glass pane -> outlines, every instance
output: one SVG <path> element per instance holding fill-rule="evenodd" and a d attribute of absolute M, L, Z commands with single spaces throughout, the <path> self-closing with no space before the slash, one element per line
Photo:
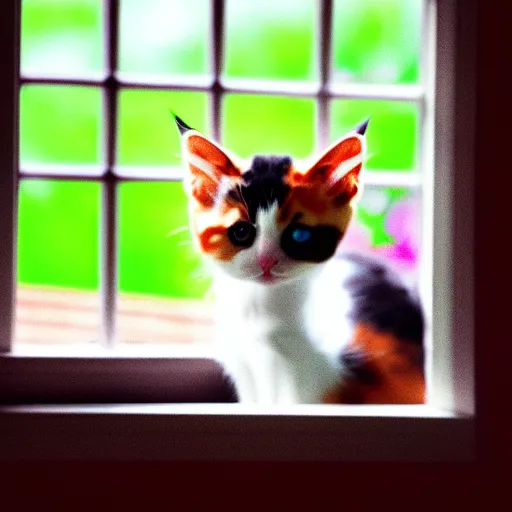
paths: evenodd
<path fill-rule="evenodd" d="M 246 158 L 258 153 L 288 154 L 296 158 L 304 158 L 312 152 L 314 146 L 315 120 L 315 105 L 313 100 L 305 99 L 252 95 L 232 94 L 226 96 L 224 105 L 223 142 L 224 146 L 241 157 Z"/>
<path fill-rule="evenodd" d="M 419 76 L 419 68 L 421 33 L 421 18 L 422 0 L 334 0 L 333 31 L 334 36 L 333 51 L 334 68 L 333 73 L 333 81 L 387 84 L 405 84 L 418 82 Z"/>
<path fill-rule="evenodd" d="M 403 188 L 386 188 L 374 186 L 367 186 L 359 204 L 355 221 L 350 226 L 340 247 L 341 251 L 355 251 L 376 254 L 384 257 L 405 274 L 414 274 L 418 271 L 420 243 L 420 201 L 419 194 L 409 189 Z"/>
<path fill-rule="evenodd" d="M 204 299 L 211 283 L 200 256 L 193 247 L 188 229 L 188 212 L 187 199 L 181 182 L 167 182 L 135 183 L 121 183 L 120 190 L 119 286 L 118 339 L 122 342 L 159 342 L 174 343 L 207 341 L 212 337 L 211 304 Z"/>
<path fill-rule="evenodd" d="M 18 245 L 17 277 L 18 281 L 15 342 L 59 343 L 91 342 L 98 338 L 100 326 L 99 267 L 100 189 L 98 182 L 73 182 L 42 180 L 22 180 L 19 190 Z"/>
<path fill-rule="evenodd" d="M 207 93 L 191 92 L 158 91 L 136 90 L 123 90 L 120 95 L 119 114 L 119 141 L 118 164 L 124 166 L 181 166 L 180 147 L 180 137 L 170 110 L 171 109 L 193 128 L 203 132 L 206 131 Z"/>
<path fill-rule="evenodd" d="M 100 89 L 88 87 L 60 86 L 41 86 L 31 85 L 21 88 L 20 107 L 20 156 L 21 166 L 43 164 L 62 164 L 99 165 L 102 158 L 101 136 L 102 132 L 102 97 Z"/>
<path fill-rule="evenodd" d="M 119 71 L 139 73 L 199 75 L 208 73 L 209 24 L 210 0 L 171 1 L 167 0 L 120 0 L 120 48 Z"/>
<path fill-rule="evenodd" d="M 21 47 L 21 69 L 24 74 L 36 74 L 61 76 L 66 75 L 75 76 L 81 74 L 100 73 L 103 69 L 102 2 L 95 0 L 22 0 Z"/>
<path fill-rule="evenodd" d="M 228 0 L 226 6 L 226 76 L 233 77 L 271 79 L 288 79 L 313 80 L 317 75 L 314 44 L 316 32 L 315 28 L 318 2 L 311 0 L 257 0 Z"/>
<path fill-rule="evenodd" d="M 374 170 L 410 171 L 414 169 L 416 158 L 417 132 L 419 112 L 416 104 L 403 102 L 372 100 L 336 100 L 332 102 L 331 125 L 331 141 L 335 140 L 343 135 L 365 119 L 370 117 L 370 122 L 366 133 L 368 157 L 366 168 Z"/>

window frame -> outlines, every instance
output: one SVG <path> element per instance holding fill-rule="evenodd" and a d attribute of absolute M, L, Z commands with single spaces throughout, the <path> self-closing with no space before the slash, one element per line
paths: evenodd
<path fill-rule="evenodd" d="M 377 460 L 382 458 L 412 460 L 471 460 L 474 456 L 474 378 L 473 193 L 475 105 L 476 1 L 428 0 L 424 21 L 437 35 L 437 48 L 430 48 L 424 58 L 435 59 L 436 74 L 427 81 L 435 97 L 435 108 L 422 113 L 434 117 L 435 131 L 424 134 L 422 152 L 433 159 L 436 174 L 424 182 L 423 194 L 432 210 L 425 215 L 424 236 L 434 242 L 426 259 L 432 266 L 433 283 L 423 283 L 432 290 L 431 310 L 433 347 L 428 363 L 429 403 L 424 406 L 299 406 L 292 410 L 260 411 L 237 404 L 155 404 L 162 399 L 162 385 L 168 389 L 186 382 L 197 383 L 197 366 L 208 359 L 169 359 L 133 356 L 120 358 L 99 354 L 83 357 L 21 355 L 9 350 L 14 316 L 16 241 L 16 171 L 18 163 L 18 76 L 20 0 L 7 2 L 2 20 L 0 67 L 10 71 L 2 76 L 0 106 L 4 115 L 0 121 L 3 147 L 0 156 L 1 168 L 12 171 L 0 173 L 0 189 L 5 193 L 1 202 L 0 231 L 5 235 L 0 250 L 0 352 L 0 403 L 25 403 L 0 407 L 0 424 L 7 440 L 0 452 L 4 458 L 76 457 L 86 458 L 283 459 Z M 75 387 L 74 405 L 53 406 L 62 391 L 62 381 Z M 110 437 L 119 429 L 126 429 L 130 436 Z M 108 392 L 90 383 L 111 383 Z M 181 400 L 192 401 L 189 387 Z M 126 450 L 136 442 L 137 451 Z M 135 400 L 129 389 L 139 392 Z M 386 443 L 374 441 L 384 435 Z M 78 405 L 80 392 L 84 403 Z"/>

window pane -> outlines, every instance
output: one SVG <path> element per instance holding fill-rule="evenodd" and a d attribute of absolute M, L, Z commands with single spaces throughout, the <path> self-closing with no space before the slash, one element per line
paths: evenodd
<path fill-rule="evenodd" d="M 355 220 L 349 228 L 340 248 L 343 251 L 354 251 L 377 254 L 384 257 L 405 274 L 415 275 L 418 269 L 420 242 L 420 205 L 418 193 L 407 188 L 386 188 L 374 186 L 367 186 L 360 201 Z"/>
<path fill-rule="evenodd" d="M 17 276 L 18 282 L 15 341 L 20 342 L 37 342 L 44 343 L 63 342 L 67 343 L 92 341 L 98 339 L 100 324 L 99 267 L 100 188 L 98 183 L 73 182 L 42 180 L 22 180 L 19 190 L 18 245 Z"/>
<path fill-rule="evenodd" d="M 55 76 L 86 74 L 102 72 L 103 67 L 102 8 L 102 2 L 95 0 L 22 0 L 21 47 L 21 69 L 23 74 L 57 75 Z"/>
<path fill-rule="evenodd" d="M 223 142 L 224 146 L 244 159 L 256 153 L 290 154 L 294 158 L 302 158 L 307 156 L 313 151 L 314 143 L 315 106 L 313 100 L 267 96 L 230 94 L 225 99 L 224 111 Z"/>
<path fill-rule="evenodd" d="M 188 92 L 133 90 L 123 90 L 120 95 L 119 120 L 120 132 L 118 163 L 123 166 L 181 166 L 180 151 L 180 137 L 170 110 L 171 109 L 193 128 L 204 131 L 206 127 L 207 97 L 206 93 Z"/>
<path fill-rule="evenodd" d="M 359 82 L 389 84 L 404 84 L 417 82 L 419 78 L 419 64 L 421 33 L 421 16 L 422 0 L 334 0 L 333 27 L 334 38 L 333 49 L 334 68 L 333 80 L 343 82 Z"/>
<path fill-rule="evenodd" d="M 30 86 L 21 88 L 20 107 L 20 156 L 21 166 L 44 164 L 72 164 L 99 165 L 102 158 L 101 138 L 102 128 L 102 98 L 100 89 L 85 87 L 63 86 Z"/>
<path fill-rule="evenodd" d="M 417 137 L 418 115 L 418 108 L 415 104 L 402 102 L 371 100 L 336 100 L 332 102 L 331 125 L 331 140 L 335 140 L 343 135 L 365 119 L 370 117 L 370 122 L 366 133 L 368 157 L 366 169 L 376 170 L 411 171 L 415 168 Z"/>
<path fill-rule="evenodd" d="M 171 74 L 199 75 L 208 73 L 209 22 L 210 2 L 206 0 L 171 1 L 167 0 L 120 0 L 120 52 L 119 69 L 124 72 L 160 74 Z"/>
<path fill-rule="evenodd" d="M 317 76 L 314 44 L 317 2 L 313 0 L 257 0 L 228 0 L 226 11 L 226 76 L 233 77 L 275 79 L 290 79 L 313 80 Z"/>
<path fill-rule="evenodd" d="M 203 300 L 211 283 L 200 256 L 193 248 L 188 230 L 188 209 L 186 196 L 181 182 L 132 183 L 120 184 L 119 293 L 118 339 L 122 342 L 179 342 L 204 341 L 212 338 L 210 305 L 208 301 Z"/>

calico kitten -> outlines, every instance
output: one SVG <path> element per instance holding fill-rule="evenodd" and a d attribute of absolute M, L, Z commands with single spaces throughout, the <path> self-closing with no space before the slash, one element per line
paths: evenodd
<path fill-rule="evenodd" d="M 233 382 L 240 402 L 267 405 L 329 403 L 420 403 L 424 401 L 424 387 L 422 353 L 423 319 L 418 301 L 382 263 L 361 256 L 339 255 L 337 251 L 351 220 L 362 189 L 361 172 L 365 155 L 367 121 L 330 146 L 320 157 L 300 164 L 287 156 L 254 156 L 251 161 L 243 161 L 174 116 L 181 135 L 183 156 L 186 163 L 185 189 L 189 197 L 190 226 L 194 242 L 213 271 L 217 318 L 218 359 Z"/>

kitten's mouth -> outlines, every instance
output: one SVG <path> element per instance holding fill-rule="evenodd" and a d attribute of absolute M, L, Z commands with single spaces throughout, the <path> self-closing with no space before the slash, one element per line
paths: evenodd
<path fill-rule="evenodd" d="M 260 280 L 265 283 L 271 283 L 279 279 L 278 277 L 274 275 L 270 272 L 265 272 L 260 276 Z"/>
<path fill-rule="evenodd" d="M 259 275 L 258 277 L 258 281 L 265 284 L 270 284 L 275 283 L 279 281 L 281 281 L 287 277 L 285 275 L 277 274 L 273 272 L 270 270 L 271 271 L 266 271 Z"/>

